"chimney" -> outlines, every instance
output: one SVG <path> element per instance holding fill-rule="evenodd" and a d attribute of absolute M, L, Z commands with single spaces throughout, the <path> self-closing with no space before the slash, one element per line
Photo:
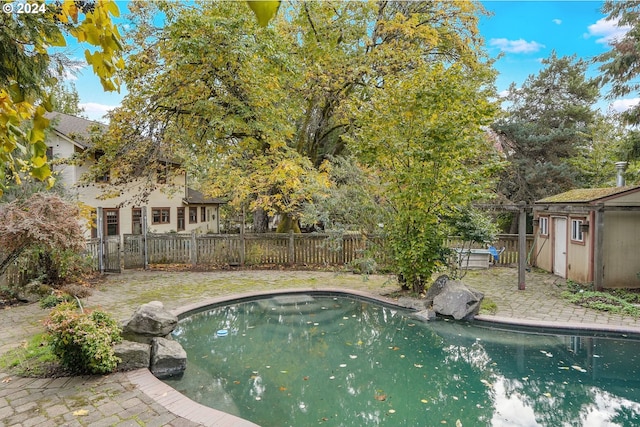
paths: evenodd
<path fill-rule="evenodd" d="M 625 186 L 625 179 L 624 174 L 628 163 L 625 161 L 620 161 L 615 163 L 615 165 L 617 172 L 616 182 L 616 186 L 619 187 Z"/>

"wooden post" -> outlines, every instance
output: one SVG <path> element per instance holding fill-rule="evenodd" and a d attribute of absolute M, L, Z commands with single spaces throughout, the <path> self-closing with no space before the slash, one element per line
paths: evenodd
<path fill-rule="evenodd" d="M 245 252 L 246 248 L 245 243 L 245 208 L 243 205 L 242 210 L 241 216 L 240 233 L 240 266 L 244 268 L 245 260 Z"/>
<path fill-rule="evenodd" d="M 518 290 L 525 290 L 526 284 L 525 285 L 526 259 L 526 213 L 527 215 L 526 206 L 526 202 L 520 202 L 519 212 L 518 245 Z"/>
<path fill-rule="evenodd" d="M 104 220 L 102 207 L 97 207 L 96 226 L 97 235 L 98 241 L 98 262 L 99 272 L 103 274 L 105 270 L 104 255 L 104 229 L 103 220 Z"/>
<path fill-rule="evenodd" d="M 192 230 L 191 234 L 190 247 L 190 261 L 193 267 L 197 264 L 197 247 L 196 234 L 196 230 Z"/>
<path fill-rule="evenodd" d="M 604 204 L 600 203 L 594 213 L 594 223 L 593 232 L 595 233 L 594 248 L 594 289 L 598 291 L 602 290 L 604 286 L 604 221 Z"/>
<path fill-rule="evenodd" d="M 142 247 L 143 269 L 147 271 L 149 262 L 148 257 L 148 246 L 147 233 L 148 225 L 147 220 L 148 222 L 147 215 L 147 207 L 143 206 L 141 209 L 141 215 L 142 237 Z"/>
<path fill-rule="evenodd" d="M 295 242 L 293 229 L 289 231 L 288 250 L 288 264 L 291 266 L 295 265 Z"/>

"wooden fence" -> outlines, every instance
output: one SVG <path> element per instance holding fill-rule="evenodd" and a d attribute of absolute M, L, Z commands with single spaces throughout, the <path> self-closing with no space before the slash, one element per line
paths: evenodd
<path fill-rule="evenodd" d="M 368 238 L 359 234 L 284 234 L 269 233 L 265 234 L 220 234 L 216 235 L 154 234 L 146 234 L 146 247 L 143 235 L 125 235 L 123 239 L 124 268 L 142 268 L 146 264 L 239 265 L 344 265 L 364 256 L 365 252 L 382 253 L 379 246 L 383 240 L 376 238 Z"/>
<path fill-rule="evenodd" d="M 206 235 L 164 234 L 148 234 L 145 248 L 143 235 L 125 235 L 121 246 L 119 240 L 107 239 L 102 247 L 103 271 L 119 272 L 121 261 L 124 268 L 141 268 L 149 264 L 233 265 L 275 265 L 308 266 L 344 265 L 362 258 L 372 258 L 380 265 L 385 265 L 384 238 L 376 236 L 365 236 L 358 234 L 278 234 L 228 234 Z M 518 264 L 518 236 L 513 234 L 498 235 L 493 245 L 499 250 L 505 248 L 496 264 L 504 266 Z M 12 284 L 25 284 L 30 278 L 16 265 L 12 265 L 0 278 L 0 286 L 8 286 Z M 87 242 L 86 254 L 93 260 L 95 269 L 99 271 L 99 243 L 96 239 Z M 527 252 L 529 264 L 535 262 L 533 250 L 534 240 L 533 235 L 527 235 Z M 463 242 L 455 238 L 450 238 L 447 243 L 449 247 L 462 247 Z M 472 248 L 483 248 L 480 244 Z"/>

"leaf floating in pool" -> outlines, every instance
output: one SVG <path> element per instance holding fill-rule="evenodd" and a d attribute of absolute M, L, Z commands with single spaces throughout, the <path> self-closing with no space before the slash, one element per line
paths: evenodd
<path fill-rule="evenodd" d="M 349 355 L 350 359 L 355 359 L 359 356 L 356 355 Z"/>
<path fill-rule="evenodd" d="M 572 365 L 571 368 L 580 372 L 587 372 L 587 370 L 577 365 Z"/>
<path fill-rule="evenodd" d="M 260 395 L 259 397 L 258 395 L 255 399 L 256 401 L 260 401 L 261 399 Z"/>
<path fill-rule="evenodd" d="M 375 394 L 374 397 L 375 400 L 380 401 L 386 401 L 387 397 L 386 394 Z"/>
<path fill-rule="evenodd" d="M 570 368 L 565 366 L 561 366 L 560 368 L 559 366 L 559 369 L 564 370 L 569 370 Z"/>
<path fill-rule="evenodd" d="M 390 414 L 394 414 L 396 411 L 393 409 L 389 409 L 388 413 Z"/>
<path fill-rule="evenodd" d="M 416 325 L 413 323 L 408 324 L 409 327 L 413 327 Z"/>
<path fill-rule="evenodd" d="M 529 377 L 522 377 L 523 382 L 524 381 L 528 381 L 529 379 Z"/>
<path fill-rule="evenodd" d="M 330 380 L 334 380 L 335 378 L 335 376 L 330 376 L 329 378 Z"/>
<path fill-rule="evenodd" d="M 233 383 L 237 385 L 237 384 L 241 384 L 241 382 L 237 380 L 233 381 Z"/>
<path fill-rule="evenodd" d="M 414 367 L 418 368 L 422 368 L 424 366 L 420 364 L 415 364 L 414 362 Z"/>
<path fill-rule="evenodd" d="M 543 394 L 545 397 L 550 398 L 552 397 L 551 393 L 547 392 Z"/>
<path fill-rule="evenodd" d="M 361 346 L 365 343 L 361 340 L 360 340 L 356 343 L 358 346 Z"/>
<path fill-rule="evenodd" d="M 405 358 L 406 357 L 403 353 L 402 355 L 401 353 L 400 358 Z"/>
<path fill-rule="evenodd" d="M 308 381 L 309 380 L 309 376 L 304 376 L 303 379 L 304 381 Z"/>
<path fill-rule="evenodd" d="M 390 348 L 394 351 L 396 351 L 400 349 L 399 347 L 395 346 L 391 347 Z"/>
<path fill-rule="evenodd" d="M 479 380 L 486 386 L 488 387 L 492 387 L 493 385 L 488 381 L 484 379 Z"/>
<path fill-rule="evenodd" d="M 289 372 L 286 370 L 281 370 L 280 373 L 286 374 Z"/>
<path fill-rule="evenodd" d="M 427 399 L 421 399 L 421 402 L 425 404 L 429 402 L 428 401 Z"/>
<path fill-rule="evenodd" d="M 462 427 L 462 424 L 459 418 L 458 420 L 457 418 L 456 423 L 456 427 Z"/>
<path fill-rule="evenodd" d="M 458 400 L 460 399 L 456 396 L 452 396 L 453 399 L 457 401 Z"/>
<path fill-rule="evenodd" d="M 283 386 L 281 386 L 278 388 L 280 389 L 278 390 L 282 392 L 287 390 L 287 388 Z"/>
<path fill-rule="evenodd" d="M 344 368 L 348 365 L 346 364 L 340 364 L 339 367 Z"/>

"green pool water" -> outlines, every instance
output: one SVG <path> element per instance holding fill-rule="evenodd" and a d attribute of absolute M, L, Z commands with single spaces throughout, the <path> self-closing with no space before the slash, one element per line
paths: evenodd
<path fill-rule="evenodd" d="M 632 339 L 511 332 L 451 321 L 422 322 L 407 311 L 356 298 L 298 294 L 277 296 L 208 309 L 181 320 L 173 335 L 188 353 L 188 368 L 182 377 L 166 380 L 168 384 L 195 401 L 249 420 L 264 427 L 363 426 L 634 426 L 640 425 L 640 342 Z M 223 337 L 215 333 L 224 329 L 228 334 Z"/>

